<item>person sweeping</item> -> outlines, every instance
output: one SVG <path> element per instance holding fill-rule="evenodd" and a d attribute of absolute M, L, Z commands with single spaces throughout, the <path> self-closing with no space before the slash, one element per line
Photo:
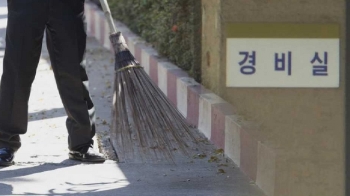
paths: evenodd
<path fill-rule="evenodd" d="M 69 135 L 68 139 L 69 155 L 70 159 L 87 162 L 105 162 L 103 155 L 93 150 L 93 138 L 95 134 L 95 113 L 94 105 L 90 97 L 88 87 L 88 77 L 85 70 L 84 60 L 86 44 L 86 34 L 84 22 L 84 0 L 8 0 L 8 23 L 6 31 L 6 45 L 0 89 L 0 166 L 9 166 L 14 164 L 14 154 L 21 147 L 20 134 L 25 134 L 27 130 L 28 118 L 28 102 L 32 83 L 35 77 L 36 72 L 41 52 L 42 41 L 46 30 L 47 45 L 59 93 L 68 117 L 66 123 L 67 128 Z"/>

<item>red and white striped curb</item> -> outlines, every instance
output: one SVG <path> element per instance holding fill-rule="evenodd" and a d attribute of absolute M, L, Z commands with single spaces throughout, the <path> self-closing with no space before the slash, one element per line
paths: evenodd
<path fill-rule="evenodd" d="M 151 47 L 139 37 L 133 33 L 122 23 L 116 22 L 117 29 L 123 33 L 129 48 L 136 58 L 142 65 L 155 84 L 157 84 L 168 98 L 178 109 L 188 121 L 191 125 L 195 126 L 212 142 L 219 148 L 224 149 L 225 154 L 230 158 L 261 188 L 269 195 L 273 195 L 274 190 L 275 178 L 274 174 L 275 168 L 275 154 L 271 149 L 257 140 L 246 131 L 247 127 L 240 125 L 234 110 L 230 104 L 198 83 L 185 72 L 170 62 L 159 58 L 157 51 Z M 105 48 L 112 50 L 109 38 L 109 32 L 108 25 L 102 12 L 94 5 L 86 3 L 85 11 L 87 22 L 87 33 L 91 36 L 95 37 Z"/>

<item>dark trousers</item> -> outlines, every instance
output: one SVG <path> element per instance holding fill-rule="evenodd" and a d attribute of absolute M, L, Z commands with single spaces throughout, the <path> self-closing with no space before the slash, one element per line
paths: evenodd
<path fill-rule="evenodd" d="M 68 117 L 66 123 L 69 135 L 68 142 L 68 146 L 70 150 L 81 151 L 86 151 L 93 142 L 92 138 L 95 134 L 95 117 L 94 106 L 90 97 L 88 89 L 88 78 L 85 69 L 84 60 L 86 45 L 86 35 L 84 19 L 84 0 L 8 0 L 8 22 L 6 34 L 6 47 L 3 65 L 3 74 L 1 79 L 0 94 L 0 147 L 7 147 L 17 151 L 21 145 L 19 134 L 25 134 L 27 130 L 28 118 L 28 102 L 32 83 L 35 77 L 37 66 L 39 61 L 44 33 L 46 30 L 47 45 L 59 93 Z"/>

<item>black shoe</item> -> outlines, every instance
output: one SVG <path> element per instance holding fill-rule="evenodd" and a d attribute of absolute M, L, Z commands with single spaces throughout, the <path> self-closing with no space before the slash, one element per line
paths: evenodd
<path fill-rule="evenodd" d="M 79 161 L 86 162 L 101 163 L 105 161 L 105 160 L 104 156 L 100 153 L 96 152 L 91 146 L 86 153 L 82 153 L 77 151 L 70 151 L 69 154 L 69 158 L 73 160 L 77 160 Z"/>
<path fill-rule="evenodd" d="M 0 167 L 4 167 L 13 165 L 14 163 L 13 158 L 14 160 L 14 151 L 8 148 L 0 148 Z"/>

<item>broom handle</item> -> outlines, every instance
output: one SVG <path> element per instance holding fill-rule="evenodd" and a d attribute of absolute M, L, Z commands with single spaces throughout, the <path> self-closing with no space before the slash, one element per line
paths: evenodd
<path fill-rule="evenodd" d="M 114 21 L 112 17 L 111 13 L 107 0 L 100 0 L 100 3 L 103 10 L 106 18 L 109 25 L 110 31 L 111 34 L 116 33 L 117 33 L 117 30 L 115 26 Z"/>

